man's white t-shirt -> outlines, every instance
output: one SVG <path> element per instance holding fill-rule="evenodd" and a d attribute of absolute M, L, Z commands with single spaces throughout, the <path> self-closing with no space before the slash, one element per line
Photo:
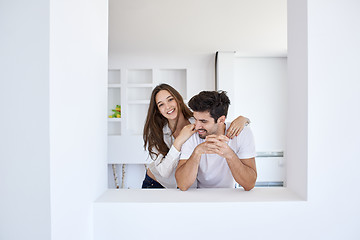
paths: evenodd
<path fill-rule="evenodd" d="M 199 166 L 197 178 L 197 184 L 198 188 L 234 188 L 236 183 L 228 166 L 226 159 L 216 154 L 202 154 Z M 236 153 L 239 159 L 246 159 L 255 157 L 256 155 L 254 139 L 252 132 L 249 126 L 246 126 L 237 137 L 235 137 L 228 142 L 228 144 L 232 150 Z M 195 133 L 184 143 L 182 147 L 180 156 L 180 160 L 185 160 L 189 159 L 197 145 L 205 142 L 205 139 L 201 139 L 197 133 Z M 227 130 L 231 123 L 226 123 L 226 128 L 225 135 Z"/>

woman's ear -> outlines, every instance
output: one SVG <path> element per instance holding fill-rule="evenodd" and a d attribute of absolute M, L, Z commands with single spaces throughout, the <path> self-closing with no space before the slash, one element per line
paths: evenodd
<path fill-rule="evenodd" d="M 219 117 L 217 121 L 217 123 L 225 123 L 226 118 L 223 114 L 223 116 Z"/>

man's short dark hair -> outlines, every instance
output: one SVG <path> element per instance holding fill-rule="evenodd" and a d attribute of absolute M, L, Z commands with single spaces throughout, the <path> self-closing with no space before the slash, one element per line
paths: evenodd
<path fill-rule="evenodd" d="M 214 118 L 215 122 L 217 122 L 218 118 L 224 115 L 225 117 L 227 116 L 228 108 L 230 104 L 230 101 L 225 91 L 203 91 L 198 94 L 192 97 L 189 102 L 189 106 L 193 111 L 200 112 L 204 112 L 208 111 L 209 112 L 211 117 Z"/>

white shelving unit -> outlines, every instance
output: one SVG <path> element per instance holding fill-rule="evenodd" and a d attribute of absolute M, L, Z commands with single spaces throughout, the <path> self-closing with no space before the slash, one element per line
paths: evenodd
<path fill-rule="evenodd" d="M 108 114 L 111 115 L 112 113 L 111 109 L 115 109 L 115 105 L 121 105 L 121 118 L 109 118 L 108 123 L 108 164 L 142 164 L 149 163 L 148 154 L 144 149 L 142 135 L 152 90 L 157 85 L 161 83 L 166 83 L 174 87 L 182 96 L 187 100 L 188 84 L 187 74 L 188 70 L 184 68 L 180 69 L 173 68 L 171 69 L 162 69 L 146 68 L 136 69 L 114 68 L 108 70 Z"/>
<path fill-rule="evenodd" d="M 107 110 L 108 115 L 112 115 L 113 114 L 112 109 L 115 109 L 116 105 L 121 105 L 121 84 L 120 71 L 119 69 L 115 69 L 113 70 L 109 70 L 108 73 L 108 112 Z M 108 135 L 111 136 L 120 136 L 121 134 L 121 118 L 109 118 L 108 123 Z"/>

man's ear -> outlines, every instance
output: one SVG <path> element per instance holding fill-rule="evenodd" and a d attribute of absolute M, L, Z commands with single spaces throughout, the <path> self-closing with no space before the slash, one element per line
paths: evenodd
<path fill-rule="evenodd" d="M 226 118 L 223 114 L 222 116 L 218 118 L 217 123 L 225 123 Z"/>

